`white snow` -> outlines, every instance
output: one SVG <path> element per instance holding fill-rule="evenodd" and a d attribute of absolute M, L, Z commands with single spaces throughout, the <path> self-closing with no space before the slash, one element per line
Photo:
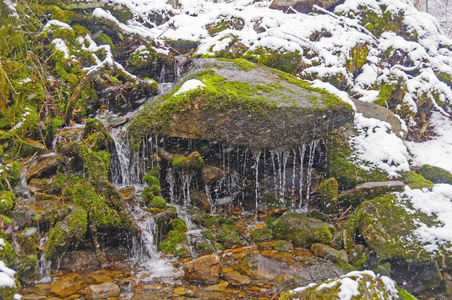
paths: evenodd
<path fill-rule="evenodd" d="M 205 87 L 205 86 L 206 85 L 199 80 L 195 79 L 191 79 L 187 81 L 186 81 L 174 95 L 175 96 L 179 95 L 180 94 L 185 93 L 192 90 Z"/>
<path fill-rule="evenodd" d="M 47 22 L 43 28 L 42 32 L 43 31 L 44 31 L 50 27 L 50 26 L 54 25 L 62 28 L 63 29 L 73 30 L 73 28 L 68 24 L 64 22 L 54 19 L 52 19 Z"/>
<path fill-rule="evenodd" d="M 65 59 L 69 59 L 69 49 L 66 44 L 62 39 L 58 38 L 55 39 L 51 42 L 55 45 L 55 49 L 58 51 L 59 51 L 63 52 L 64 56 Z"/>
<path fill-rule="evenodd" d="M 386 172 L 390 176 L 398 177 L 397 172 L 404 171 L 409 171 L 409 154 L 402 140 L 390 131 L 391 126 L 389 123 L 372 118 L 365 118 L 359 113 L 355 113 L 355 126 L 360 134 L 356 136 L 351 137 L 350 142 L 355 151 L 354 158 L 359 162 L 361 167 L 368 170 L 377 168 Z"/>
<path fill-rule="evenodd" d="M 416 189 L 412 190 L 408 187 L 406 187 L 404 193 L 401 195 L 407 197 L 415 210 L 422 212 L 430 216 L 436 216 L 438 222 L 441 222 L 436 226 L 428 226 L 422 222 L 418 222 L 419 228 L 414 231 L 415 236 L 423 243 L 425 243 L 425 249 L 430 252 L 438 251 L 440 246 L 446 244 L 447 242 L 452 243 L 452 185 L 444 184 L 437 184 L 433 187 L 432 191 Z"/>
<path fill-rule="evenodd" d="M 2 287 L 11 288 L 15 286 L 15 281 L 14 277 L 15 275 L 15 271 L 7 267 L 6 266 L 4 262 L 0 260 L 0 287 Z"/>
<path fill-rule="evenodd" d="M 409 150 L 413 155 L 412 166 L 419 166 L 423 164 L 430 164 L 430 165 L 443 168 L 452 173 L 452 123 L 448 118 L 437 112 L 434 112 L 430 118 L 429 125 L 433 127 L 436 135 L 430 140 L 421 143 L 405 142 Z"/>

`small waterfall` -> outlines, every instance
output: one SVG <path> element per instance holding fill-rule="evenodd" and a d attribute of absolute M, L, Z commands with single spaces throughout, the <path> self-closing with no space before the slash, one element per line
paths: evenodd
<path fill-rule="evenodd" d="M 138 227 L 141 231 L 140 239 L 138 240 L 134 238 L 132 245 L 133 260 L 138 262 L 144 268 L 143 272 L 152 272 L 147 278 L 149 279 L 163 277 L 169 277 L 174 276 L 175 270 L 172 264 L 169 260 L 161 258 L 157 248 L 157 243 L 158 239 L 157 232 L 157 226 L 152 215 L 140 209 L 136 208 L 133 213 Z"/>
<path fill-rule="evenodd" d="M 254 165 L 255 173 L 255 200 L 256 218 L 257 218 L 258 211 L 259 205 L 259 163 L 261 153 L 260 149 L 258 152 L 254 154 L 255 162 L 255 167 Z"/>
<path fill-rule="evenodd" d="M 52 280 L 51 276 L 50 278 L 51 263 L 50 261 L 46 261 L 44 254 L 44 252 L 43 251 L 40 255 L 38 265 L 38 274 L 40 275 L 40 279 L 37 283 L 50 283 Z M 38 244 L 41 248 L 42 249 L 44 249 L 47 241 L 47 236 L 44 236 L 39 239 Z"/>

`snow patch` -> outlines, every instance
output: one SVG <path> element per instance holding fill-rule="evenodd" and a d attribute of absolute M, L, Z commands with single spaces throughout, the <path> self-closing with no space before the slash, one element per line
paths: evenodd
<path fill-rule="evenodd" d="M 192 90 L 205 87 L 205 86 L 206 85 L 199 80 L 195 79 L 191 79 L 187 81 L 186 81 L 174 95 L 175 96 L 179 95 L 180 94 L 185 93 Z"/>

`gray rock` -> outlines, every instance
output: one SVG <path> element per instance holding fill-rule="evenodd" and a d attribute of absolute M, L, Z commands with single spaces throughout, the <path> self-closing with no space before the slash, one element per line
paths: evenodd
<path fill-rule="evenodd" d="M 330 9 L 343 1 L 339 0 L 274 0 L 269 7 L 272 9 L 282 10 L 285 12 L 290 13 L 294 13 L 292 9 L 301 13 L 308 13 L 313 11 L 313 6 L 316 5 L 326 9 Z"/>
<path fill-rule="evenodd" d="M 339 203 L 343 206 L 358 205 L 362 202 L 366 200 L 370 200 L 380 195 L 383 195 L 389 192 L 398 191 L 404 191 L 405 183 L 398 181 L 383 181 L 381 182 L 367 182 L 357 186 L 357 187 L 344 193 L 339 196 Z"/>

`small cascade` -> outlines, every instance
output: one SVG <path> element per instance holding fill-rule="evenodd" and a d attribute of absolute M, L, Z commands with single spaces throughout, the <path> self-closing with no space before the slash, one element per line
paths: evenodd
<path fill-rule="evenodd" d="M 138 208 L 136 208 L 133 212 L 137 225 L 141 231 L 140 240 L 134 239 L 132 243 L 132 248 L 133 260 L 139 263 L 145 273 L 152 272 L 147 278 L 150 279 L 162 277 L 169 277 L 174 276 L 175 270 L 172 264 L 169 260 L 160 257 L 160 254 L 157 249 L 158 236 L 157 235 L 157 226 L 152 215 Z"/>
<path fill-rule="evenodd" d="M 51 276 L 50 278 L 51 263 L 50 261 L 46 261 L 45 256 L 43 251 L 40 255 L 38 265 L 38 273 L 40 276 L 40 280 L 37 282 L 42 283 L 50 283 L 52 280 Z M 47 236 L 44 236 L 39 239 L 38 244 L 41 248 L 42 249 L 44 248 L 47 241 Z"/>
<path fill-rule="evenodd" d="M 258 211 L 259 205 L 259 163 L 261 152 L 260 150 L 256 152 L 258 153 L 253 152 L 255 161 L 254 170 L 255 168 L 255 200 L 256 218 L 257 218 Z"/>

